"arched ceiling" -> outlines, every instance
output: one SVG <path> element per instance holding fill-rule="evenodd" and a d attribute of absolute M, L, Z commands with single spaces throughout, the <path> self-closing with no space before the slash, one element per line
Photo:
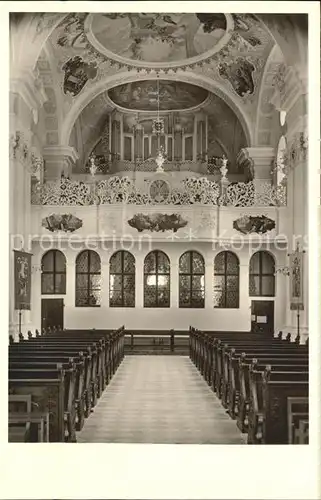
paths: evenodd
<path fill-rule="evenodd" d="M 180 121 L 188 123 L 195 113 L 198 111 L 202 112 L 208 116 L 209 132 L 209 149 L 213 148 L 214 143 L 221 144 L 224 152 L 230 159 L 234 166 L 234 161 L 240 149 L 249 145 L 245 132 L 238 118 L 231 108 L 219 97 L 211 93 L 207 93 L 208 95 L 205 101 L 195 110 L 184 110 L 179 113 L 180 117 Z M 110 114 L 115 108 L 112 103 L 109 96 L 110 91 L 107 90 L 100 94 L 87 105 L 77 119 L 71 135 L 70 143 L 78 152 L 80 157 L 79 166 L 84 165 L 93 149 L 102 135 Z M 137 114 L 136 110 L 124 110 L 124 123 L 127 119 L 132 120 L 131 116 L 137 119 Z M 146 112 L 140 110 L 138 121 L 142 122 L 146 116 Z"/>
<path fill-rule="evenodd" d="M 238 118 L 248 143 L 253 144 L 255 139 L 262 82 L 267 62 L 277 38 L 289 48 L 289 34 L 282 39 L 282 29 L 287 27 L 286 20 L 274 29 L 277 19 L 268 19 L 266 26 L 260 16 L 241 14 L 204 13 L 200 14 L 146 13 L 97 14 L 79 13 L 64 14 L 50 13 L 29 13 L 11 19 L 12 53 L 19 66 L 28 62 L 38 53 L 39 64 L 33 66 L 37 77 L 48 90 L 48 105 L 42 109 L 46 114 L 44 122 L 50 127 L 47 143 L 51 141 L 67 145 L 74 141 L 76 127 L 82 126 L 98 133 L 107 113 L 114 107 L 121 104 L 117 96 L 117 85 L 130 85 L 130 89 L 142 88 L 142 80 L 149 81 L 145 86 L 151 88 L 157 78 L 169 82 L 170 86 L 186 90 L 188 85 L 200 88 L 198 99 L 191 91 L 193 103 L 202 101 L 204 95 L 209 91 L 219 97 Z M 59 103 L 59 126 L 56 134 L 54 130 L 57 120 L 48 108 L 54 102 Z M 131 89 L 132 98 L 129 105 L 133 109 L 139 108 L 134 93 Z M 224 116 L 215 116 L 216 123 L 222 123 Z M 49 85 L 50 73 L 54 74 L 53 83 Z M 50 71 L 46 69 L 46 58 L 49 64 Z M 277 36 L 271 35 L 272 30 L 277 31 Z M 154 107 L 151 98 L 148 106 Z M 29 44 L 22 43 L 28 38 Z"/>
<path fill-rule="evenodd" d="M 99 14 L 73 13 L 67 15 L 52 32 L 48 40 L 60 82 L 59 91 L 62 95 L 65 119 L 61 135 L 61 141 L 68 141 L 74 124 L 84 108 L 105 89 L 125 83 L 116 79 L 124 71 L 131 77 L 128 89 L 132 98 L 123 103 L 125 93 L 110 90 L 109 96 L 116 105 L 138 109 L 140 105 L 136 100 L 138 87 L 152 87 L 154 83 L 141 84 L 145 74 L 148 79 L 176 80 L 168 84 L 167 90 L 173 97 L 172 101 L 182 100 L 181 108 L 187 107 L 187 101 L 191 101 L 191 107 L 200 103 L 208 90 L 219 94 L 242 118 L 243 125 L 247 123 L 245 132 L 248 137 L 253 137 L 252 123 L 256 116 L 256 108 L 264 65 L 274 44 L 272 37 L 259 20 L 251 14 L 165 14 Z M 180 87 L 177 81 L 184 81 L 181 74 L 193 72 L 194 81 L 182 83 Z M 199 88 L 198 94 L 190 87 L 188 92 L 188 83 L 196 83 Z M 160 53 L 170 53 L 162 61 Z M 177 95 L 175 88 L 182 90 L 180 99 Z M 165 96 L 160 105 L 165 106 Z M 169 109 L 173 109 L 173 104 L 167 104 Z M 153 102 L 150 98 L 149 106 L 153 107 Z M 145 103 L 140 109 L 147 109 Z"/>
<path fill-rule="evenodd" d="M 182 82 L 163 80 L 148 80 L 146 81 L 138 81 L 117 86 L 108 91 L 108 96 L 114 105 L 130 110 L 155 111 L 159 108 L 161 110 L 178 110 L 192 108 L 201 104 L 205 101 L 209 94 L 205 89 L 197 86 Z"/>

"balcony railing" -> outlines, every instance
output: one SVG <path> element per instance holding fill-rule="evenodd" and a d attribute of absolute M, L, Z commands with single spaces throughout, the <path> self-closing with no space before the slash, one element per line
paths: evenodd
<path fill-rule="evenodd" d="M 87 184 L 81 181 L 74 181 L 64 178 L 56 181 L 32 185 L 32 205 L 88 206 L 93 205 L 123 204 L 144 205 L 203 205 L 241 207 L 247 207 L 254 206 L 261 207 L 286 205 L 286 186 L 273 186 L 268 183 L 261 183 L 257 191 L 254 182 L 242 183 L 231 183 L 222 189 L 222 185 L 205 177 L 190 177 L 183 180 L 176 186 L 171 186 L 167 180 L 161 179 L 152 179 L 144 189 L 138 188 L 132 180 L 127 177 L 114 176 L 102 181 Z"/>

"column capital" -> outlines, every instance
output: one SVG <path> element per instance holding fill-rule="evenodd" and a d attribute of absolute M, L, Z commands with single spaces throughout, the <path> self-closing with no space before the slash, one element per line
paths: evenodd
<path fill-rule="evenodd" d="M 68 146 L 59 145 L 57 146 L 51 146 L 43 148 L 43 157 L 45 161 L 45 172 L 46 180 L 51 179 L 56 179 L 60 177 L 62 173 L 69 175 L 71 172 L 72 167 L 79 157 L 78 153 L 74 147 Z"/>
<path fill-rule="evenodd" d="M 254 162 L 255 166 L 261 163 L 264 164 L 268 161 L 271 161 L 274 157 L 275 153 L 273 147 L 248 147 L 242 149 L 239 154 L 241 159 L 243 155 L 243 157 L 246 158 L 251 158 Z"/>
<path fill-rule="evenodd" d="M 73 162 L 74 162 L 79 159 L 79 156 L 75 148 L 70 146 L 59 145 L 57 146 L 49 146 L 44 148 L 43 151 L 43 155 L 45 159 L 52 157 L 57 158 L 61 157 L 68 158 Z"/>

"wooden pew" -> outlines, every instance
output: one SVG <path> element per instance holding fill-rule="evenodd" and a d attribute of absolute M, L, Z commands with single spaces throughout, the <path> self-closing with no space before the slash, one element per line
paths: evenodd
<path fill-rule="evenodd" d="M 73 401 L 75 416 L 75 423 L 77 431 L 81 430 L 84 424 L 85 416 L 85 403 L 86 399 L 84 366 L 85 360 L 84 358 L 70 358 L 61 356 L 53 359 L 52 357 L 35 357 L 27 358 L 25 357 L 17 359 L 14 357 L 9 358 L 9 369 L 45 369 L 52 370 L 56 368 L 57 364 L 61 364 L 64 371 L 73 369 L 75 374 L 74 389 L 74 396 Z M 90 409 L 87 409 L 86 414 L 89 414 Z"/>
<path fill-rule="evenodd" d="M 48 351 L 58 349 L 62 351 L 66 349 L 69 351 L 73 349 L 90 352 L 91 358 L 91 362 L 90 367 L 91 371 L 90 376 L 92 388 L 93 402 L 94 407 L 105 386 L 104 379 L 104 372 L 105 368 L 104 359 L 104 353 L 105 345 L 100 341 L 90 343 L 85 340 L 72 340 L 66 339 L 54 338 L 50 337 L 44 337 L 40 339 L 36 338 L 22 342 L 16 345 L 17 350 L 21 348 L 28 350 L 42 350 L 46 349 Z"/>
<path fill-rule="evenodd" d="M 308 362 L 307 355 L 301 355 L 299 356 L 294 353 L 290 353 L 280 354 L 272 351 L 268 351 L 265 353 L 258 353 L 253 350 L 253 352 L 243 353 L 239 356 L 235 356 L 230 366 L 232 371 L 230 378 L 231 382 L 230 389 L 230 396 L 231 406 L 229 403 L 229 408 L 236 404 L 236 411 L 237 425 L 242 432 L 246 432 L 247 428 L 247 420 L 251 395 L 250 384 L 250 370 L 253 360 L 262 364 L 269 365 L 281 364 L 284 365 L 303 365 L 306 369 Z M 231 410 L 232 415 L 235 415 L 235 405 Z M 236 391 L 231 385 L 236 382 Z"/>
<path fill-rule="evenodd" d="M 49 442 L 49 412 L 42 413 L 40 412 L 25 413 L 19 412 L 15 413 L 10 411 L 9 416 L 9 442 Z"/>
<path fill-rule="evenodd" d="M 48 334 L 51 338 L 53 335 L 60 338 L 90 340 L 96 341 L 96 339 L 105 343 L 105 360 L 104 364 L 105 370 L 103 377 L 107 385 L 124 357 L 124 340 L 125 330 L 123 326 L 116 331 L 94 330 L 81 330 L 77 331 L 71 330 L 63 330 Z"/>
<path fill-rule="evenodd" d="M 68 352 L 59 353 L 39 351 L 41 352 L 25 352 L 23 353 L 15 351 L 9 353 L 9 365 L 14 362 L 19 363 L 23 362 L 36 367 L 38 363 L 45 363 L 49 368 L 58 363 L 65 364 L 70 362 L 76 365 L 76 370 L 75 393 L 76 397 L 75 401 L 76 409 L 76 421 L 77 427 L 82 427 L 85 417 L 89 416 L 92 406 L 92 390 L 90 374 L 91 372 L 91 357 L 86 353 L 80 352 L 76 353 L 73 351 L 72 353 Z"/>
<path fill-rule="evenodd" d="M 29 331 L 27 341 L 20 335 L 20 342 L 9 345 L 9 366 L 12 370 L 17 369 L 53 369 L 57 362 L 63 363 L 63 368 L 67 368 L 66 364 L 72 360 L 76 361 L 75 403 L 76 424 L 76 430 L 81 430 L 84 420 L 92 410 L 106 384 L 107 384 L 123 358 L 123 346 L 124 328 L 122 327 L 114 332 L 105 332 L 87 331 L 79 335 L 76 331 L 72 334 L 54 329 L 49 332 L 45 332 L 41 337 L 38 331 L 34 338 Z M 97 351 L 96 364 L 93 358 Z M 74 421 L 72 428 L 75 428 Z"/>
<path fill-rule="evenodd" d="M 307 370 L 298 370 L 294 368 L 290 371 L 286 365 L 284 371 L 276 370 L 275 367 L 267 366 L 263 372 L 252 368 L 250 372 L 250 388 L 251 396 L 249 400 L 249 407 L 248 442 L 250 444 L 259 444 L 263 443 L 263 434 L 264 420 L 266 417 L 264 406 L 264 382 L 288 382 L 299 383 L 304 382 L 308 383 L 309 374 Z M 289 432 L 289 428 L 287 433 L 283 436 L 283 443 L 286 444 Z M 303 418 L 307 418 L 307 410 L 303 414 Z M 270 444 L 271 437 L 265 437 L 270 442 L 266 444 Z M 295 386 L 292 387 L 293 391 L 295 396 Z M 284 409 L 287 415 L 287 408 Z"/>
<path fill-rule="evenodd" d="M 222 399 L 223 406 L 227 408 L 233 419 L 237 416 L 237 424 L 243 433 L 247 431 L 247 421 L 251 398 L 249 372 L 253 358 L 257 358 L 256 365 L 260 370 L 261 379 L 267 363 L 273 365 L 274 378 L 278 376 L 282 379 L 287 376 L 288 382 L 307 381 L 308 377 L 308 345 L 299 345 L 300 340 L 298 335 L 294 343 L 290 341 L 290 335 L 287 335 L 286 339 L 282 340 L 282 331 L 277 339 L 272 336 L 232 332 L 217 333 L 210 335 L 190 327 L 190 357 L 207 381 Z M 301 440 L 305 440 L 308 427 L 305 413 L 303 412 L 301 422 Z M 296 431 L 298 437 L 300 424 L 299 422 Z"/>
<path fill-rule="evenodd" d="M 64 433 L 65 429 L 64 422 L 64 373 L 62 369 L 60 370 L 49 371 L 45 370 L 40 373 L 31 372 L 33 379 L 26 374 L 21 374 L 21 378 L 17 378 L 14 373 L 9 372 L 9 395 L 32 395 L 32 399 L 37 405 L 41 414 L 49 413 L 49 438 L 50 442 L 64 442 Z"/>
<path fill-rule="evenodd" d="M 307 351 L 298 349 L 293 343 L 291 346 L 285 348 L 273 345 L 268 345 L 263 348 L 260 346 L 248 346 L 244 345 L 231 348 L 228 346 L 224 346 L 216 374 L 216 381 L 218 392 L 222 398 L 222 403 L 224 407 L 228 407 L 232 410 L 232 414 L 234 414 L 233 407 L 233 402 L 229 407 L 229 401 L 235 397 L 240 387 L 238 383 L 239 376 L 240 360 L 242 362 L 245 355 L 248 357 L 265 357 L 275 355 L 276 358 L 281 357 L 285 358 L 289 356 L 299 361 L 303 359 L 307 359 Z"/>
<path fill-rule="evenodd" d="M 230 366 L 231 360 L 230 353 L 233 352 L 233 356 L 240 357 L 245 351 L 249 356 L 249 351 L 255 358 L 255 354 L 260 355 L 265 354 L 269 355 L 274 353 L 278 356 L 287 356 L 288 354 L 300 356 L 305 356 L 307 352 L 305 348 L 301 350 L 297 345 L 293 344 L 286 346 L 278 345 L 278 343 L 255 344 L 239 343 L 234 342 L 233 347 L 226 344 L 218 343 L 214 348 L 217 352 L 216 357 L 215 373 L 213 376 L 215 383 L 214 389 L 218 394 L 218 396 L 223 398 L 223 406 L 228 407 L 227 394 L 229 387 Z"/>
<path fill-rule="evenodd" d="M 288 418 L 287 409 L 288 399 L 293 397 L 308 398 L 309 385 L 307 381 L 291 381 L 285 380 L 275 381 L 271 380 L 267 377 L 264 377 L 263 384 L 263 414 L 262 437 L 262 444 L 288 444 L 288 436 L 289 432 L 288 425 Z"/>
<path fill-rule="evenodd" d="M 18 368 L 9 368 L 9 380 L 37 379 L 39 378 L 43 379 L 47 377 L 54 378 L 61 372 L 64 374 L 64 410 L 63 414 L 64 426 L 64 440 L 67 442 L 76 442 L 76 435 L 75 431 L 76 429 L 75 422 L 76 418 L 75 391 L 75 366 L 69 366 L 65 369 L 62 368 L 62 365 L 58 364 L 55 369 L 48 369 L 48 367 L 35 369 L 36 368 L 27 368 L 23 366 Z"/>
<path fill-rule="evenodd" d="M 87 415 L 96 404 L 97 400 L 97 383 L 95 358 L 90 347 L 84 348 L 77 344 L 75 347 L 59 345 L 46 347 L 43 343 L 42 345 L 27 346 L 27 342 L 25 343 L 14 344 L 9 347 L 9 360 L 14 356 L 19 359 L 19 356 L 35 357 L 39 356 L 54 357 L 66 357 L 70 358 L 75 357 L 85 358 L 85 379 L 86 401 Z"/>

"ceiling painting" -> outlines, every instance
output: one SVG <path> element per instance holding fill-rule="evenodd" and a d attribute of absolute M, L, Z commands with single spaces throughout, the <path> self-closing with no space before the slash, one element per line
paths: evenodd
<path fill-rule="evenodd" d="M 180 62 L 211 51 L 226 32 L 226 18 L 224 14 L 206 13 L 197 14 L 189 13 L 108 13 L 106 14 L 93 14 L 89 28 L 94 38 L 108 51 L 126 59 L 156 63 Z"/>
<path fill-rule="evenodd" d="M 218 65 L 219 74 L 222 78 L 227 79 L 232 86 L 235 92 L 241 97 L 247 94 L 253 94 L 254 90 L 254 83 L 252 75 L 253 71 L 256 69 L 254 65 L 246 59 L 241 57 L 239 57 L 234 60 L 228 63 L 224 62 Z"/>
<path fill-rule="evenodd" d="M 153 111 L 158 109 L 158 81 L 154 80 L 138 81 L 121 85 L 109 90 L 108 94 L 110 98 L 115 104 L 128 109 Z M 174 81 L 161 80 L 159 83 L 159 110 L 174 110 L 191 108 L 199 105 L 205 101 L 208 96 L 208 91 L 202 88 L 187 83 Z"/>

